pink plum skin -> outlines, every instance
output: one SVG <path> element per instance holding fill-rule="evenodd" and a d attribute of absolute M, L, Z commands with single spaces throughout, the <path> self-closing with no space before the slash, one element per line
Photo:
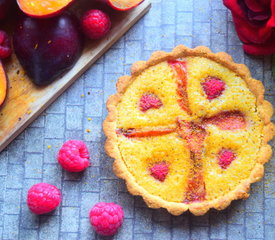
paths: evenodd
<path fill-rule="evenodd" d="M 144 0 L 142 0 L 137 4 L 131 7 L 127 8 L 119 8 L 113 5 L 111 0 L 98 0 L 100 1 L 107 4 L 114 9 L 120 11 L 127 11 L 132 9 L 136 7 L 141 4 Z"/>

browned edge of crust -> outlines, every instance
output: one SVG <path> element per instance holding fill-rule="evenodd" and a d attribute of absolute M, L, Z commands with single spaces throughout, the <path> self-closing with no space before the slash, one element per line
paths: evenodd
<path fill-rule="evenodd" d="M 249 196 L 250 184 L 260 180 L 264 173 L 264 164 L 271 158 L 272 152 L 271 146 L 267 143 L 275 136 L 275 127 L 271 120 L 273 113 L 273 107 L 268 101 L 264 100 L 264 87 L 261 81 L 252 78 L 249 70 L 245 65 L 235 63 L 230 55 L 224 52 L 214 53 L 207 47 L 201 46 L 191 49 L 180 44 L 170 53 L 159 51 L 154 52 L 148 61 L 139 61 L 133 64 L 131 70 L 133 76 L 124 76 L 120 77 L 117 83 L 117 93 L 109 97 L 107 104 L 107 108 L 109 113 L 103 124 L 104 133 L 107 137 L 105 148 L 108 155 L 115 159 L 113 166 L 113 170 L 118 177 L 125 180 L 128 189 L 131 194 L 142 196 L 147 205 L 152 208 L 166 208 L 172 215 L 179 215 L 188 210 L 195 215 L 204 215 L 211 207 L 220 210 L 224 209 L 230 204 L 232 200 L 245 199 Z M 234 72 L 246 81 L 248 87 L 256 97 L 257 101 L 257 107 L 264 124 L 262 145 L 259 151 L 259 157 L 256 164 L 251 173 L 249 178 L 240 183 L 235 189 L 219 199 L 197 203 L 190 204 L 169 202 L 162 199 L 147 192 L 144 188 L 137 184 L 134 178 L 125 165 L 117 145 L 116 125 L 117 111 L 116 107 L 120 101 L 122 96 L 135 77 L 146 69 L 163 61 L 185 57 L 196 56 L 205 57 L 219 63 Z"/>

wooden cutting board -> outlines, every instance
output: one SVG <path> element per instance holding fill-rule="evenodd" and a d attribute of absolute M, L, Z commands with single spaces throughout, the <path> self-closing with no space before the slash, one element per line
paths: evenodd
<path fill-rule="evenodd" d="M 74 67 L 59 79 L 48 86 L 43 88 L 35 86 L 27 76 L 14 55 L 12 57 L 10 61 L 5 64 L 5 66 L 9 80 L 9 89 L 7 98 L 5 104 L 0 111 L 0 152 L 17 136 L 52 103 L 82 74 L 120 38 L 143 16 L 149 11 L 151 5 L 150 0 L 145 0 L 141 5 L 129 11 L 123 12 L 111 11 L 112 29 L 105 38 L 99 41 L 86 41 L 82 55 Z M 81 15 L 85 10 L 93 8 L 92 1 L 79 0 L 72 10 L 78 15 Z"/>

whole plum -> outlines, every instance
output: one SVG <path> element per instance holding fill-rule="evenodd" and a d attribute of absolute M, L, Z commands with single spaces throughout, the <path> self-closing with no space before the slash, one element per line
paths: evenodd
<path fill-rule="evenodd" d="M 14 50 L 21 64 L 34 83 L 38 85 L 46 85 L 52 82 L 61 75 L 72 67 L 76 62 L 80 56 L 82 51 L 83 41 L 77 18 L 71 14 L 65 13 L 60 16 L 48 19 L 36 19 L 25 16 L 21 17 L 15 29 L 13 40 Z"/>

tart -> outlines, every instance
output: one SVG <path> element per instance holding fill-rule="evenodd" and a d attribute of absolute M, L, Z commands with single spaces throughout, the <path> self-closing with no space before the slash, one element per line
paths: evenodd
<path fill-rule="evenodd" d="M 261 82 L 252 78 L 246 65 L 233 63 L 232 57 L 223 52 L 213 54 L 208 48 L 200 46 L 192 49 L 179 45 L 170 53 L 159 51 L 155 52 L 147 62 L 140 61 L 133 64 L 131 76 L 122 76 L 117 83 L 117 93 L 109 97 L 107 104 L 109 113 L 103 125 L 107 139 L 105 147 L 107 154 L 115 159 L 113 169 L 116 175 L 126 181 L 128 190 L 134 195 L 141 195 L 150 208 L 166 208 L 172 215 L 179 215 L 188 210 L 195 215 L 204 215 L 211 207 L 220 210 L 225 208 L 234 200 L 247 198 L 251 183 L 259 181 L 264 173 L 264 164 L 270 159 L 272 151 L 268 141 L 272 139 L 275 132 L 275 128 L 270 119 L 273 113 L 272 105 L 264 99 L 264 88 Z"/>

